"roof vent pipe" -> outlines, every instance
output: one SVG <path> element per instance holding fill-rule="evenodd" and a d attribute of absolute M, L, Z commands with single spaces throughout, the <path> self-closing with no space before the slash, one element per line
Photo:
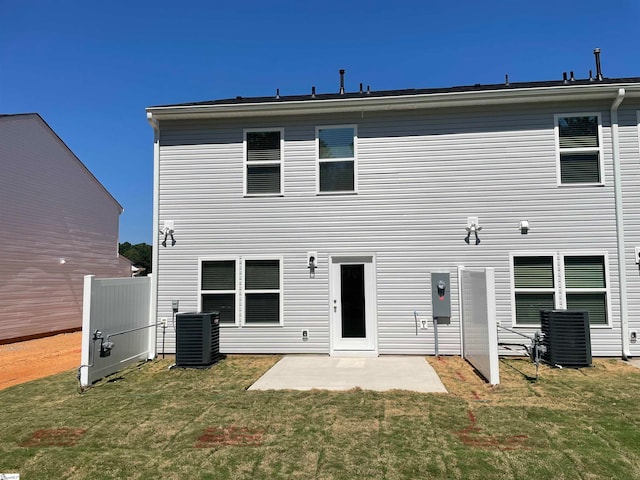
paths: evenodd
<path fill-rule="evenodd" d="M 363 83 L 360 83 L 359 86 L 359 93 L 362 94 L 363 92 Z"/>
<path fill-rule="evenodd" d="M 367 85 L 367 89 L 366 93 L 369 94 L 371 93 L 370 87 L 371 86 Z"/>
<path fill-rule="evenodd" d="M 589 71 L 589 81 L 592 82 L 593 80 L 593 74 L 591 68 Z"/>
<path fill-rule="evenodd" d="M 280 97 L 280 90 L 278 87 L 276 90 L 276 99 L 279 99 Z"/>
<path fill-rule="evenodd" d="M 596 78 L 598 81 L 602 81 L 603 77 L 601 68 L 600 55 L 600 48 L 595 48 L 593 52 L 595 56 L 596 66 Z"/>
<path fill-rule="evenodd" d="M 570 80 L 571 82 L 575 82 L 576 78 L 575 80 L 574 72 L 572 71 L 570 71 Z"/>
<path fill-rule="evenodd" d="M 312 89 L 311 94 L 312 98 L 315 98 L 316 92 L 316 87 L 314 86 L 312 86 Z"/>
<path fill-rule="evenodd" d="M 340 95 L 344 95 L 345 91 L 344 86 L 344 77 L 345 71 L 344 69 L 340 69 L 339 71 L 340 75 Z"/>
<path fill-rule="evenodd" d="M 568 84 L 567 76 L 567 72 L 563 72 L 563 82 L 565 85 Z"/>
<path fill-rule="evenodd" d="M 509 86 L 509 78 L 508 74 L 505 74 L 505 85 L 508 86 Z"/>

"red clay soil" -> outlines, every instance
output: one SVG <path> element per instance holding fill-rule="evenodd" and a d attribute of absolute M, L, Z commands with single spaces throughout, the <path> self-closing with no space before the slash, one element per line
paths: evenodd
<path fill-rule="evenodd" d="M 66 371 L 79 366 L 81 358 L 81 332 L 76 332 L 57 335 L 50 337 L 9 344 L 0 345 L 0 390 L 15 385 Z"/>

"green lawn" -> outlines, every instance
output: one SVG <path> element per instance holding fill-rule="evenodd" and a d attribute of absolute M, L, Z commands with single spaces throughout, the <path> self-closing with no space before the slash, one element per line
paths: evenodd
<path fill-rule="evenodd" d="M 210 369 L 168 369 L 171 360 L 159 360 L 128 369 L 79 395 L 73 371 L 0 391 L 0 473 L 21 473 L 21 479 L 290 479 L 458 479 L 640 479 L 640 371 L 617 360 L 597 360 L 594 367 L 578 370 L 541 368 L 539 382 L 532 381 L 533 365 L 523 360 L 501 360 L 501 386 L 491 387 L 479 380 L 468 365 L 455 356 L 429 360 L 451 393 L 447 394 L 420 394 L 401 391 L 383 393 L 355 390 L 348 392 L 249 392 L 245 389 L 277 360 L 276 356 L 231 356 Z"/>

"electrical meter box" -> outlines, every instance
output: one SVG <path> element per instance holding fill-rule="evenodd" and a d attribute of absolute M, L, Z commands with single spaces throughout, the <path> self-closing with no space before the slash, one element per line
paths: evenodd
<path fill-rule="evenodd" d="M 432 272 L 431 275 L 432 313 L 433 318 L 436 319 L 438 324 L 450 324 L 451 316 L 451 293 L 450 274 L 446 272 Z"/>

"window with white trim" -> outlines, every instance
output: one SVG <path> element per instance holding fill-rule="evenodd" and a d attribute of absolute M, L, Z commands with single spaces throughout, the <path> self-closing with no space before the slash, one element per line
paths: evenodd
<path fill-rule="evenodd" d="M 538 325 L 540 321 L 539 310 L 544 309 L 554 309 L 556 304 L 556 285 L 554 271 L 554 256 L 513 256 L 513 274 L 515 297 L 515 312 L 517 325 Z"/>
<path fill-rule="evenodd" d="M 589 311 L 590 325 L 595 326 L 609 326 L 609 292 L 606 255 L 576 252 L 572 253 L 526 254 L 512 254 L 513 309 L 515 326 L 538 326 L 540 322 L 540 310 L 553 309 L 585 310 Z M 560 269 L 554 268 L 557 263 Z"/>
<path fill-rule="evenodd" d="M 319 193 L 331 193 L 352 192 L 356 191 L 357 182 L 356 161 L 356 144 L 357 134 L 355 126 L 333 126 L 329 127 L 317 127 L 316 132 L 318 171 L 317 176 L 318 180 L 317 189 Z"/>
<path fill-rule="evenodd" d="M 574 115 L 555 115 L 555 130 L 558 165 L 558 181 L 559 185 L 584 184 L 603 184 L 603 160 L 601 122 L 600 114 L 576 114 Z"/>
<path fill-rule="evenodd" d="M 245 195 L 272 195 L 281 194 L 283 177 L 282 171 L 283 133 L 283 129 L 271 129 L 267 130 L 245 130 L 244 135 Z"/>
<path fill-rule="evenodd" d="M 590 325 L 608 325 L 608 315 L 606 269 L 604 256 L 563 255 L 562 258 L 564 277 L 566 308 L 570 310 L 589 310 Z"/>
<path fill-rule="evenodd" d="M 245 325 L 281 324 L 281 286 L 282 282 L 281 275 L 281 259 L 246 259 L 244 273 L 244 321 Z"/>
<path fill-rule="evenodd" d="M 218 311 L 220 316 L 220 324 L 237 324 L 237 260 L 201 260 L 201 278 L 200 289 L 201 301 L 200 310 L 204 312 Z"/>

